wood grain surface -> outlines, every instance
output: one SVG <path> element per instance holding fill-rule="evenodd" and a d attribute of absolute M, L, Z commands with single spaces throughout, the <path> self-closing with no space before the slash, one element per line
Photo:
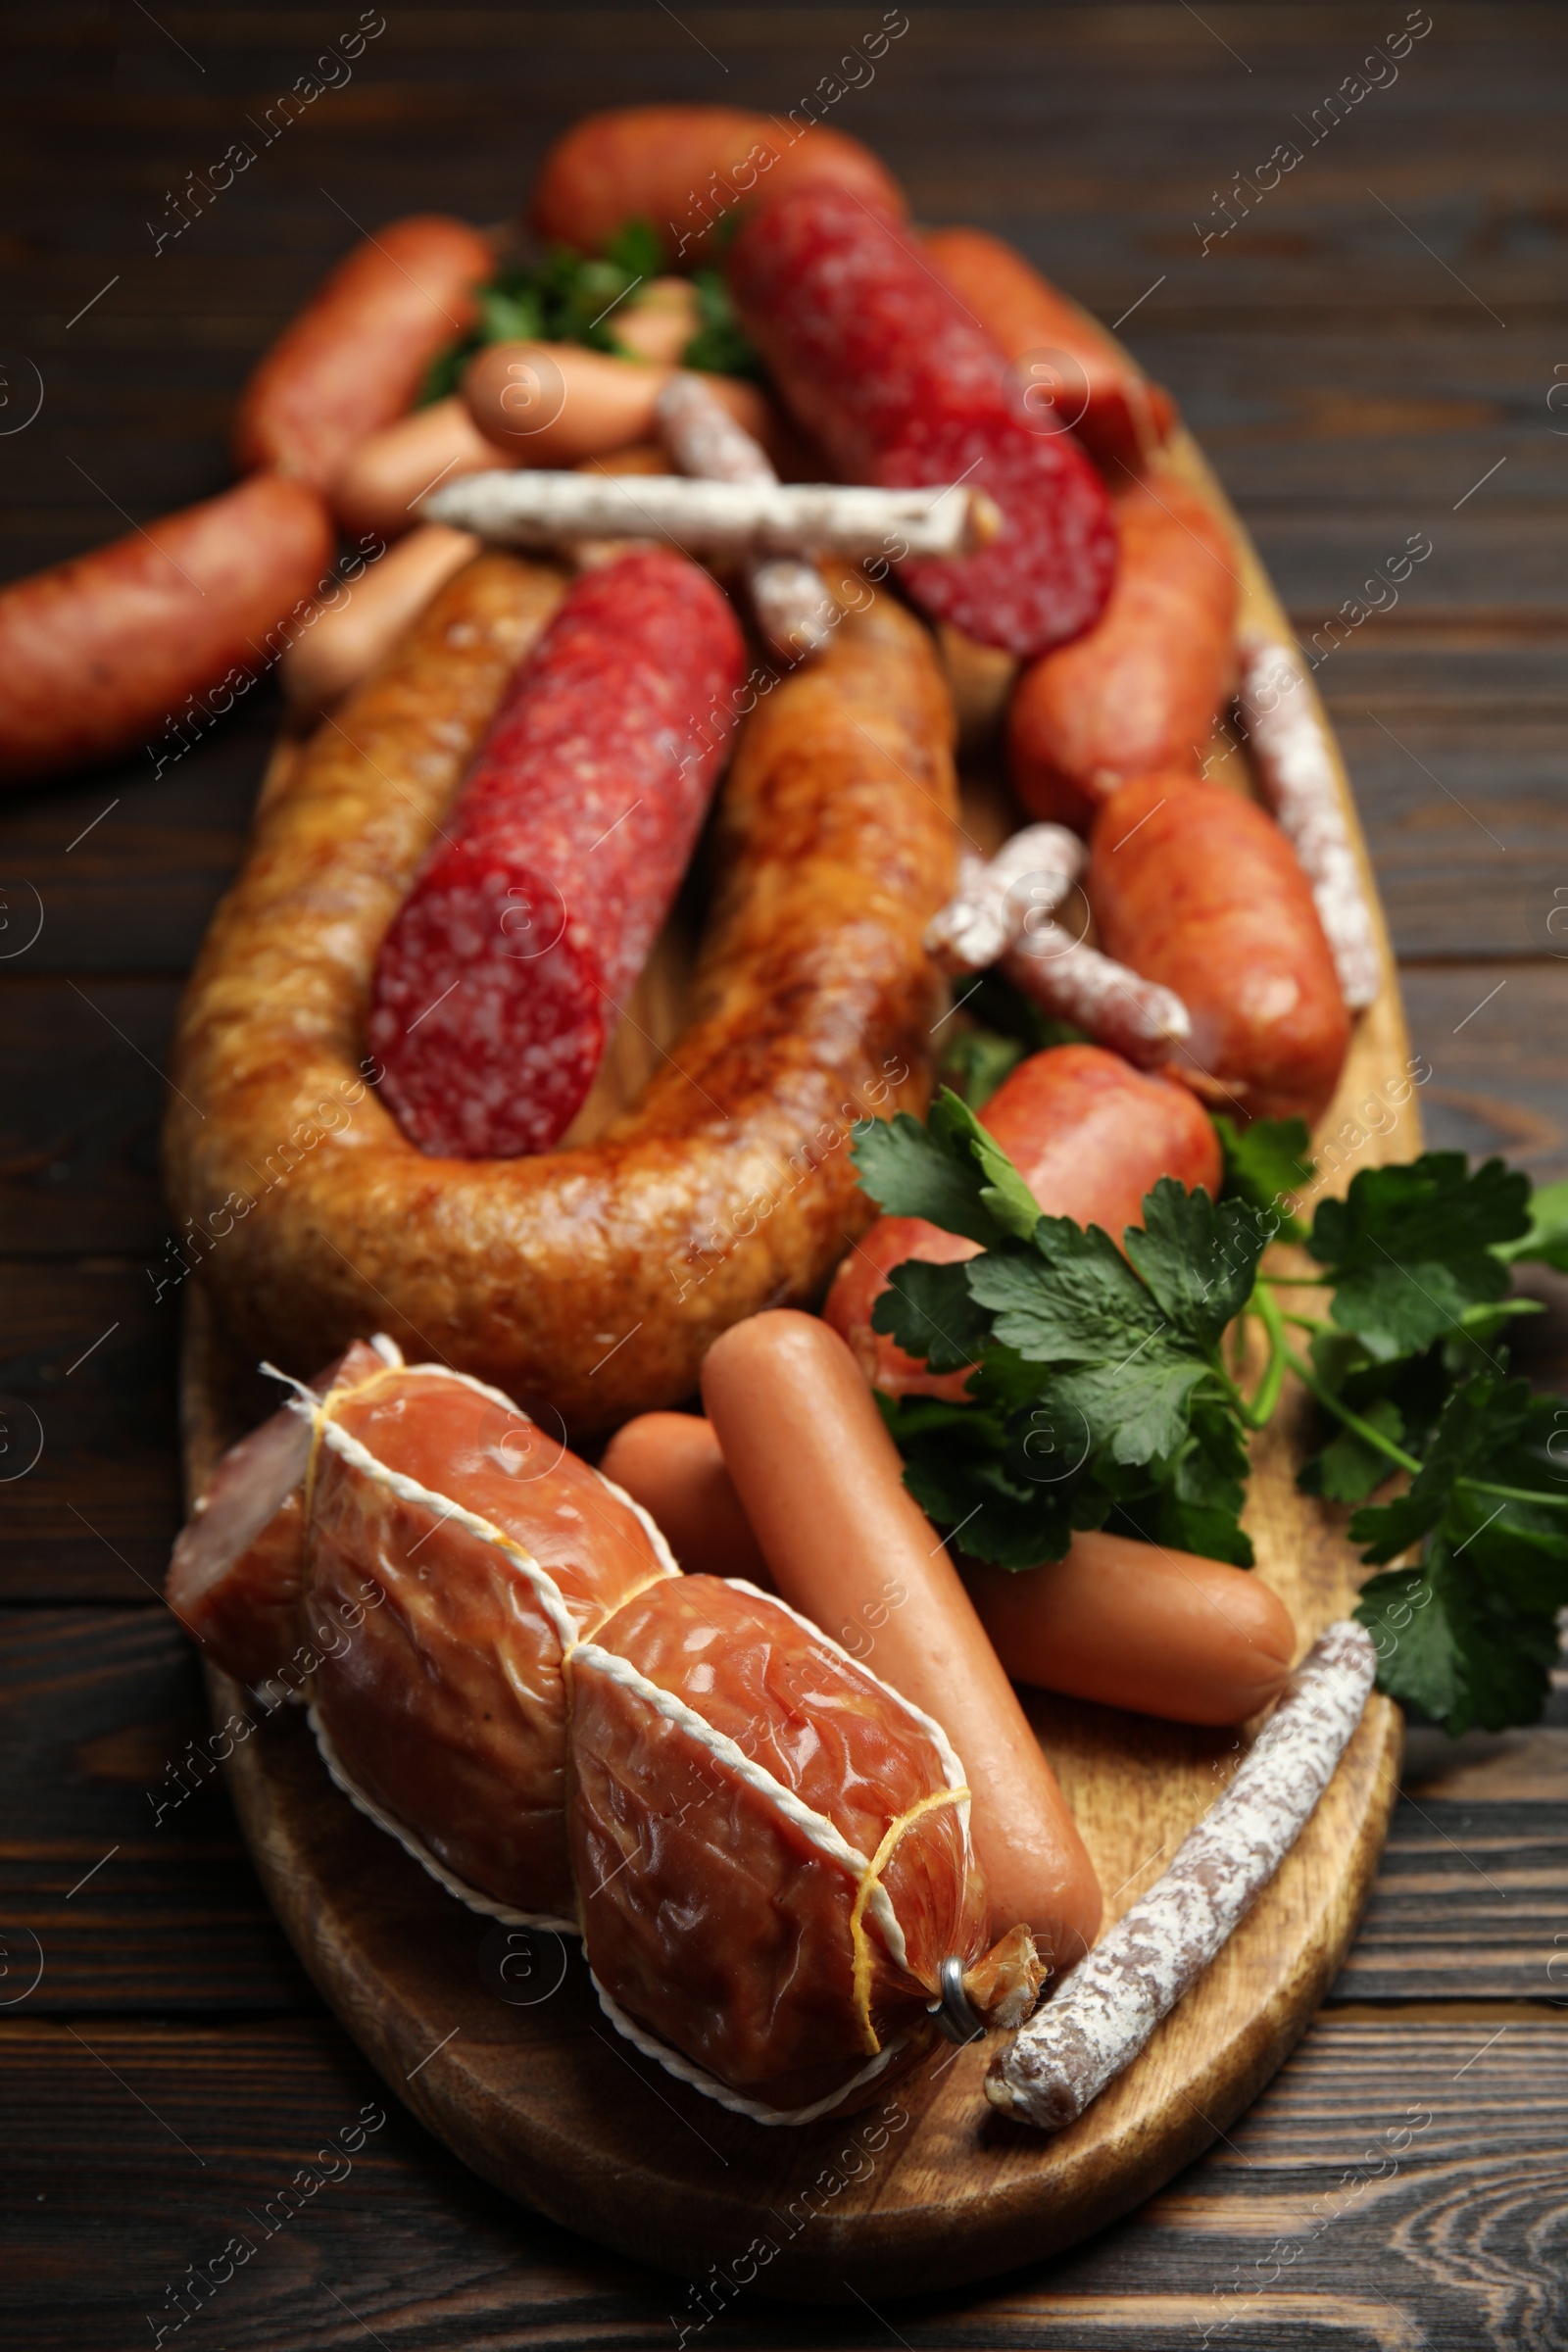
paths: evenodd
<path fill-rule="evenodd" d="M 144 758 L 4 803 L 0 878 L 39 892 L 46 920 L 31 949 L 0 959 L 0 1206 L 8 1432 L 44 1430 L 37 1468 L 4 1489 L 3 2074 L 7 2305 L 20 2340 L 52 2348 L 151 2342 L 147 2313 L 208 2346 L 468 2345 L 1143 2345 L 1553 2347 L 1565 2342 L 1563 2149 L 1568 1687 L 1538 1731 L 1459 1742 L 1417 1731 L 1364 1925 L 1322 2015 L 1262 2097 L 1165 2191 L 1087 2243 L 983 2288 L 818 2315 L 662 2278 L 509 2203 L 443 2153 L 327 2020 L 273 1925 L 220 1789 L 153 1815 L 205 1717 L 197 1661 L 152 1599 L 176 1517 L 174 1291 L 152 1300 L 170 1231 L 155 1183 L 160 1062 L 178 981 L 239 850 L 277 710 L 265 692 L 159 777 Z M 1013 237 L 1109 321 L 1172 389 L 1251 529 L 1304 645 L 1413 530 L 1435 543 L 1396 608 L 1353 631 L 1316 671 L 1352 773 L 1401 972 L 1428 1139 L 1568 1176 L 1563 917 L 1568 600 L 1559 365 L 1568 254 L 1568 21 L 1551 6 L 1434 7 L 1432 33 L 1318 145 L 1297 128 L 1406 14 L 1366 5 L 1238 7 L 910 9 L 910 27 L 834 118 L 879 146 L 927 219 L 972 219 Z M 4 15 L 6 359 L 30 356 L 46 381 L 38 421 L 0 442 L 0 571 L 28 570 L 222 486 L 226 413 L 259 348 L 363 222 L 424 207 L 502 219 L 558 125 L 588 107 L 663 96 L 792 107 L 879 19 L 844 9 L 392 10 L 354 71 L 156 260 L 146 222 L 353 23 L 354 11 L 83 6 Z M 389 2122 L 283 2229 L 247 2222 L 377 2096 Z M 1205 256 L 1193 223 L 1290 135 L 1305 161 Z M 1519 1357 L 1563 1385 L 1568 1348 L 1561 1286 Z M 209 2302 L 188 2280 L 242 2229 L 257 2252 Z"/>

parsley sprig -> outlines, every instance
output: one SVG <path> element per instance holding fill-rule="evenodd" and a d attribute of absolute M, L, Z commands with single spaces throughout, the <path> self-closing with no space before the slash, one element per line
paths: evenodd
<path fill-rule="evenodd" d="M 576 342 L 610 354 L 629 355 L 617 332 L 617 318 L 636 289 L 666 270 L 663 245 L 649 222 L 634 220 L 619 230 L 601 257 L 586 257 L 558 245 L 539 266 L 507 268 L 478 289 L 480 316 L 476 325 L 438 354 L 426 373 L 416 405 L 423 407 L 454 393 L 470 359 L 487 344 L 506 341 Z M 700 324 L 682 354 L 682 366 L 697 370 L 755 376 L 760 373 L 760 358 L 736 319 L 721 270 L 707 268 L 693 272 Z"/>
<path fill-rule="evenodd" d="M 1288 1370 L 1302 1379 L 1324 1415 L 1324 1443 L 1299 1474 L 1305 1490 L 1359 1507 L 1348 1530 L 1374 1568 L 1414 1556 L 1366 1583 L 1357 1612 L 1379 1646 L 1381 1687 L 1457 1733 L 1536 1719 L 1545 1694 L 1559 1609 L 1568 1606 L 1568 1405 L 1509 1377 L 1500 1332 L 1533 1302 L 1508 1296 L 1511 1264 L 1528 1257 L 1568 1269 L 1568 1185 L 1539 1190 L 1495 1159 L 1471 1172 L 1459 1152 L 1358 1173 L 1344 1200 L 1322 1201 L 1308 1231 L 1290 1212 L 1290 1197 L 1311 1172 L 1299 1121 L 1221 1130 L 1228 1179 L 1220 1201 L 1163 1178 L 1122 1239 L 1040 1213 L 1019 1173 L 957 1094 L 945 1088 L 925 1124 L 905 1114 L 868 1128 L 854 1149 L 863 1190 L 889 1213 L 922 1217 L 980 1246 L 959 1264 L 904 1263 L 875 1306 L 872 1325 L 938 1373 L 967 1372 L 962 1398 L 880 1398 L 916 1498 L 968 1554 L 1018 1570 L 1063 1554 L 1076 1528 L 1107 1527 L 1248 1566 L 1253 1554 L 1241 1523 L 1249 1467 L 1248 1439 L 1273 1416 Z M 1267 1365 L 1250 1397 L 1237 1382 L 1230 1335 L 1250 1315 L 1267 1339 Z M 1301 1238 L 1318 1274 L 1261 1266 L 1268 1244 Z M 1326 1316 L 1297 1310 L 1315 1292 L 1326 1296 Z M 1405 1492 L 1368 1501 L 1399 1475 Z"/>

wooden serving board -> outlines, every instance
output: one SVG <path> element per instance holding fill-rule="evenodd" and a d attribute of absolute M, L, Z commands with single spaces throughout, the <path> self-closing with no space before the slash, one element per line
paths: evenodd
<path fill-rule="evenodd" d="M 744 2288 L 824 2302 L 947 2288 L 1062 2249 L 1144 2200 L 1221 2132 L 1280 2067 L 1342 1964 L 1374 1872 L 1396 1789 L 1402 1742 L 1399 1711 L 1376 1695 L 1324 1796 L 1287 1862 L 1218 1959 L 1130 2070 L 1069 2130 L 1051 2138 L 1000 2119 L 981 2093 L 988 2049 L 960 2048 L 860 2115 L 801 2130 L 763 2128 L 726 2113 L 636 2054 L 602 2017 L 576 1946 L 500 1927 L 461 1906 L 333 1789 L 299 1713 L 263 1724 L 225 1767 L 244 1832 L 272 1904 L 323 1996 L 396 2094 L 477 2174 L 576 2230 L 703 2285 L 671 2288 L 676 2325 L 716 2319 Z M 1031 1717 L 1066 1790 L 1116 1918 L 1147 1887 L 1236 1768 L 1246 1733 L 1198 1731 L 1034 1693 Z M 1352 1602 L 1359 1573 L 1340 1513 L 1295 1489 L 1308 1399 L 1293 1386 L 1273 1426 L 1256 1442 L 1248 1521 L 1262 1577 L 1285 1598 L 1305 1642 Z M 1394 966 L 1384 938 L 1384 992 L 1357 1024 L 1342 1085 L 1315 1141 L 1337 1139 L 1325 1190 L 1341 1190 L 1357 1167 L 1421 1149 Z M 220 1449 L 273 1402 L 233 1355 L 193 1285 L 183 1381 L 187 1480 L 199 1493 Z M 1174 468 L 1211 497 L 1233 532 L 1246 619 L 1289 639 L 1289 629 L 1253 550 L 1190 438 L 1172 453 Z M 638 1011 L 664 1043 L 679 1027 L 681 956 L 666 946 Z M 578 1132 L 590 1130 L 647 1075 L 628 1031 Z M 210 1673 L 217 1721 L 248 1707 L 241 1688 Z M 1245 757 L 1233 749 L 1210 771 L 1248 790 Z"/>

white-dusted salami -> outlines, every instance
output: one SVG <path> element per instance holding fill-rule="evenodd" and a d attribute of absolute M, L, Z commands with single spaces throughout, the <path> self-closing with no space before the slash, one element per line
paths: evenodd
<path fill-rule="evenodd" d="M 1185 1004 L 1171 991 L 1079 941 L 1057 923 L 1045 922 L 1021 934 L 1003 961 L 1007 977 L 1046 1011 L 1084 1030 L 1096 1043 L 1121 1054 L 1138 1067 L 1153 1067 L 1168 1060 L 1193 1032 Z"/>
<path fill-rule="evenodd" d="M 1180 1846 L 1169 1870 L 1116 1924 L 991 2067 L 985 2087 L 990 2102 L 1014 2119 L 1054 2131 L 1071 2123 L 1142 2050 L 1156 2027 L 1191 1987 L 1275 1872 L 1312 1812 L 1357 1724 L 1375 1678 L 1376 1658 L 1370 1637 L 1348 1619 L 1332 1626 L 1318 1639 L 1228 1788 Z"/>
<path fill-rule="evenodd" d="M 656 418 L 666 447 L 683 474 L 735 483 L 775 483 L 778 477 L 760 443 L 740 424 L 701 375 L 685 370 L 674 373 L 656 401 Z M 822 650 L 838 617 L 837 609 L 813 566 L 801 557 L 777 556 L 748 561 L 746 568 L 748 588 L 760 627 L 773 650 L 791 662 Z"/>
<path fill-rule="evenodd" d="M 1310 883 L 1318 915 L 1332 952 L 1347 1005 L 1353 1011 L 1374 1003 L 1381 985 L 1381 957 L 1356 856 L 1351 843 L 1325 722 L 1303 662 L 1295 648 L 1277 639 L 1250 637 L 1241 643 L 1238 701 L 1257 768 L 1273 812 Z"/>
<path fill-rule="evenodd" d="M 543 548 L 585 539 L 662 539 L 692 553 L 768 556 L 834 555 L 858 561 L 885 555 L 895 540 L 902 555 L 930 559 L 966 556 L 988 545 L 1000 527 L 999 512 L 985 493 L 955 486 L 920 488 L 707 481 L 680 476 L 501 470 L 457 479 L 419 503 L 419 518 L 451 525 L 503 545 Z"/>
<path fill-rule="evenodd" d="M 1022 828 L 989 860 L 965 855 L 960 860 L 956 892 L 927 927 L 926 948 L 949 972 L 956 975 L 982 970 L 998 962 L 1018 938 L 1054 915 L 1088 860 L 1084 843 L 1064 826 L 1043 823 Z"/>

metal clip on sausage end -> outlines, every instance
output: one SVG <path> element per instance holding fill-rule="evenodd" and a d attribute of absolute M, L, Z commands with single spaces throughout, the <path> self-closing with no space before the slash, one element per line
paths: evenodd
<path fill-rule="evenodd" d="M 939 2030 L 948 2039 L 960 2046 L 985 2037 L 986 2027 L 969 2002 L 963 1986 L 963 1962 L 956 1955 L 950 1955 L 941 1962 L 938 1974 L 942 1997 L 928 2007 Z"/>

